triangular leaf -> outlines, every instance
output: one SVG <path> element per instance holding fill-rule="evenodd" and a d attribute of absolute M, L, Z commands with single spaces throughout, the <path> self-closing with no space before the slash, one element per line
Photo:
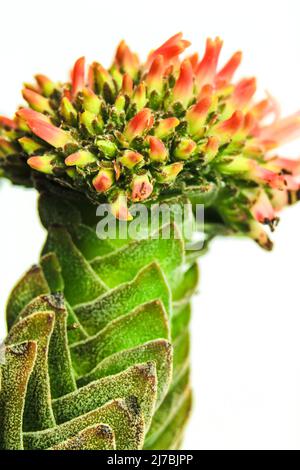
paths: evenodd
<path fill-rule="evenodd" d="M 37 346 L 35 342 L 31 341 L 15 345 L 7 346 L 5 353 L 5 364 L 0 367 L 1 375 L 0 408 L 0 449 L 9 450 L 23 450 L 23 436 L 22 432 L 23 426 L 23 415 L 28 382 L 34 366 L 37 352 Z"/>
<path fill-rule="evenodd" d="M 95 336 L 82 342 L 73 345 L 70 347 L 73 366 L 79 376 L 86 374 L 99 364 L 105 358 L 117 352 L 132 348 L 140 345 L 148 341 L 160 338 L 169 339 L 169 329 L 167 316 L 162 304 L 160 301 L 153 301 L 139 307 L 134 311 L 111 322 Z"/>
<path fill-rule="evenodd" d="M 76 315 L 86 330 L 90 335 L 94 335 L 111 321 L 130 312 L 140 305 L 153 300 L 160 299 L 164 306 L 169 317 L 170 314 L 171 302 L 170 291 L 163 274 L 157 263 L 154 263 L 142 269 L 132 282 L 126 283 L 110 291 L 94 301 L 80 306 L 75 309 Z"/>

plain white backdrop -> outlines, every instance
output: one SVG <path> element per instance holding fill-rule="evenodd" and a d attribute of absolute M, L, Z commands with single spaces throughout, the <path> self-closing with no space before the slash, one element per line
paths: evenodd
<path fill-rule="evenodd" d="M 212 244 L 210 252 L 201 261 L 201 281 L 198 295 L 195 299 L 192 326 L 192 353 L 194 397 L 194 408 L 184 444 L 186 449 L 300 449 L 300 310 L 299 306 L 300 222 L 300 206 L 286 209 L 274 238 L 276 247 L 272 253 L 265 253 L 249 240 L 219 239 Z M 219 35 L 225 41 L 221 61 L 238 49 L 245 51 L 240 75 L 257 75 L 260 90 L 268 89 L 281 103 L 283 115 L 300 109 L 300 0 L 268 1 L 211 0 L 206 2 L 189 0 L 139 1 L 50 1 L 27 0 L 4 3 L 1 7 L 0 43 L 1 47 L 0 114 L 12 114 L 18 104 L 22 102 L 20 93 L 22 82 L 30 80 L 33 74 L 42 72 L 56 79 L 64 79 L 75 59 L 81 55 L 109 66 L 116 44 L 123 38 L 142 56 L 180 30 L 193 44 L 192 49 L 202 53 L 206 37 Z M 6 298 L 17 278 L 37 259 L 45 236 L 36 216 L 36 196 L 33 191 L 13 188 L 3 182 L 0 188 L 0 337 L 4 335 L 4 311 Z M 300 154 L 300 141 L 281 152 L 287 156 Z"/>

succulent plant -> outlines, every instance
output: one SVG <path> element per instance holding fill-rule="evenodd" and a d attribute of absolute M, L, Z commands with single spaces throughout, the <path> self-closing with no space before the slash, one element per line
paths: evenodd
<path fill-rule="evenodd" d="M 55 82 L 43 75 L 36 75 L 36 84 L 26 84 L 22 94 L 30 107 L 20 107 L 13 119 L 0 116 L 0 173 L 14 183 L 36 187 L 39 192 L 39 215 L 48 235 L 39 263 L 28 271 L 13 289 L 7 305 L 8 335 L 5 342 L 5 362 L 1 365 L 0 416 L 0 449 L 179 449 L 191 406 L 191 391 L 189 377 L 189 340 L 190 300 L 198 281 L 197 258 L 215 235 L 245 234 L 268 250 L 273 246 L 263 224 L 273 230 L 278 221 L 277 212 L 300 197 L 300 162 L 275 155 L 274 148 L 300 135 L 300 114 L 280 119 L 276 101 L 270 96 L 257 103 L 253 100 L 256 89 L 255 78 L 247 78 L 234 83 L 233 76 L 241 61 L 241 52 L 235 53 L 221 69 L 217 70 L 222 41 L 208 39 L 204 56 L 200 61 L 197 54 L 178 59 L 190 43 L 177 34 L 149 54 L 146 62 L 142 63 L 123 41 L 118 46 L 114 60 L 109 70 L 95 61 L 85 75 L 85 58 L 76 61 L 68 83 Z M 149 208 L 161 202 L 188 206 L 193 219 L 197 202 L 205 205 L 205 244 L 203 249 L 189 251 L 184 230 L 174 216 L 166 228 L 162 222 L 148 238 L 98 238 L 96 232 L 97 219 L 95 205 L 108 202 L 118 225 L 132 219 L 132 205 L 140 201 Z M 159 235 L 167 228 L 169 232 L 167 239 Z"/>

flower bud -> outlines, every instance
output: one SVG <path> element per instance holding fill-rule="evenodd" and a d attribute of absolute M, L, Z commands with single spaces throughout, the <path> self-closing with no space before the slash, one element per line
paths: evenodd
<path fill-rule="evenodd" d="M 143 156 L 139 153 L 131 150 L 126 150 L 123 155 L 123 156 L 119 158 L 119 160 L 125 168 L 131 169 L 135 167 L 137 165 L 144 161 L 144 160 Z"/>
<path fill-rule="evenodd" d="M 96 115 L 99 114 L 101 105 L 101 101 L 97 95 L 94 92 L 88 88 L 84 88 L 82 91 L 83 99 L 83 106 L 84 110 Z"/>
<path fill-rule="evenodd" d="M 124 133 L 124 137 L 130 142 L 136 137 L 141 135 L 152 127 L 153 123 L 153 117 L 150 109 L 145 108 L 140 111 L 130 120 L 125 129 Z"/>
<path fill-rule="evenodd" d="M 10 142 L 8 141 L 4 138 L 0 136 L 0 152 L 5 156 L 12 155 L 16 153 L 16 149 L 14 145 Z"/>
<path fill-rule="evenodd" d="M 137 55 L 133 53 L 127 45 L 123 39 L 119 45 L 116 52 L 115 57 L 115 63 L 123 70 L 127 73 L 134 79 L 136 78 L 139 68 L 139 61 Z"/>
<path fill-rule="evenodd" d="M 128 209 L 127 202 L 127 198 L 124 192 L 120 192 L 111 204 L 111 211 L 112 213 L 117 219 L 125 221 L 129 221 L 133 218 Z"/>
<path fill-rule="evenodd" d="M 155 136 L 159 138 L 159 139 L 163 139 L 169 136 L 175 129 L 179 124 L 181 122 L 175 117 L 171 117 L 169 118 L 163 119 L 159 121 L 158 125 L 155 129 L 154 132 Z"/>
<path fill-rule="evenodd" d="M 0 116 L 0 128 L 8 129 L 10 130 L 14 130 L 18 127 L 16 122 L 15 121 L 8 118 L 4 116 Z"/>
<path fill-rule="evenodd" d="M 130 96 L 132 95 L 133 89 L 133 81 L 130 75 L 126 73 L 123 75 L 122 86 L 122 92 L 127 95 Z"/>
<path fill-rule="evenodd" d="M 41 113 L 46 112 L 50 114 L 54 114 L 52 109 L 47 98 L 27 88 L 24 88 L 22 92 L 23 97 L 34 110 Z"/>
<path fill-rule="evenodd" d="M 180 162 L 177 162 L 166 166 L 162 168 L 160 173 L 158 173 L 157 177 L 159 182 L 162 183 L 169 183 L 174 181 L 179 173 L 182 171 L 184 165 Z"/>
<path fill-rule="evenodd" d="M 168 152 L 165 146 L 161 140 L 154 136 L 149 136 L 149 141 L 150 149 L 149 154 L 151 161 L 158 162 L 164 162 L 168 157 Z"/>
<path fill-rule="evenodd" d="M 36 74 L 35 78 L 38 84 L 41 89 L 44 96 L 49 97 L 54 91 L 56 87 L 56 84 L 49 79 L 49 78 L 44 75 L 40 74 Z"/>
<path fill-rule="evenodd" d="M 114 182 L 114 174 L 113 170 L 109 169 L 101 168 L 103 169 L 100 169 L 97 175 L 93 179 L 93 185 L 97 192 L 101 193 L 105 192 L 111 188 Z"/>
<path fill-rule="evenodd" d="M 18 140 L 23 150 L 29 155 L 36 152 L 37 150 L 41 150 L 43 147 L 41 144 L 32 139 L 28 137 L 24 136 Z"/>
<path fill-rule="evenodd" d="M 84 167 L 89 164 L 93 163 L 98 160 L 97 159 L 91 152 L 84 150 L 80 150 L 70 155 L 65 159 L 65 163 L 67 166 L 71 166 Z"/>
<path fill-rule="evenodd" d="M 97 140 L 96 144 L 99 149 L 104 153 L 106 157 L 111 158 L 113 158 L 116 154 L 117 150 L 117 146 L 112 142 L 109 140 L 99 139 L 101 140 Z"/>
<path fill-rule="evenodd" d="M 148 198 L 151 194 L 153 190 L 153 186 L 149 179 L 148 175 L 144 174 L 145 175 L 138 175 L 134 176 L 131 186 L 131 200 L 135 202 L 142 201 Z"/>
<path fill-rule="evenodd" d="M 242 127 L 244 119 L 242 111 L 235 111 L 229 119 L 220 122 L 212 129 L 211 135 L 217 136 L 223 144 L 224 143 L 229 142 L 235 134 L 237 134 Z"/>
<path fill-rule="evenodd" d="M 132 99 L 132 103 L 136 105 L 136 108 L 139 112 L 142 108 L 143 109 L 147 102 L 146 91 L 146 87 L 144 82 L 142 82 L 135 88 Z"/>
<path fill-rule="evenodd" d="M 182 62 L 180 69 L 180 73 L 173 90 L 173 98 L 175 102 L 177 101 L 181 102 L 184 108 L 186 108 L 190 101 L 193 95 L 193 72 L 192 65 L 188 59 Z"/>
<path fill-rule="evenodd" d="M 200 100 L 200 101 L 188 109 L 186 115 L 186 120 L 188 123 L 188 129 L 189 133 L 193 136 L 202 136 L 204 132 L 205 128 L 204 127 L 208 114 L 211 104 L 211 98 L 205 97 Z"/>
<path fill-rule="evenodd" d="M 207 142 L 203 150 L 204 154 L 204 159 L 205 163 L 208 163 L 212 161 L 218 153 L 219 147 L 219 140 L 215 137 L 210 137 Z"/>
<path fill-rule="evenodd" d="M 174 155 L 177 159 L 181 159 L 185 160 L 189 158 L 195 151 L 197 146 L 195 142 L 191 139 L 187 138 L 182 138 L 175 148 Z"/>
<path fill-rule="evenodd" d="M 72 124 L 76 123 L 77 117 L 77 111 L 67 97 L 63 97 L 61 102 L 60 111 L 60 112 L 64 119 L 68 124 Z"/>
<path fill-rule="evenodd" d="M 162 56 L 158 55 L 153 61 L 151 65 L 150 69 L 146 77 L 146 82 L 147 86 L 148 96 L 153 92 L 151 91 L 156 91 L 159 95 L 162 91 L 163 87 L 164 69 L 165 70 L 164 60 Z"/>
<path fill-rule="evenodd" d="M 24 120 L 34 134 L 51 145 L 56 148 L 64 148 L 68 144 L 76 144 L 76 142 L 73 138 L 68 132 L 61 129 L 51 124 L 48 118 L 42 114 L 33 111 L 28 109 L 23 109 L 18 111 L 18 115 Z"/>
<path fill-rule="evenodd" d="M 48 174 L 52 174 L 53 172 L 52 161 L 56 158 L 52 155 L 44 155 L 42 156 L 35 156 L 31 157 L 27 160 L 27 164 L 33 169 L 42 173 Z"/>
<path fill-rule="evenodd" d="M 85 58 L 81 56 L 75 63 L 74 67 L 72 71 L 71 78 L 72 84 L 71 82 L 72 88 L 71 87 L 72 92 L 72 97 L 75 98 L 78 93 L 82 90 L 84 86 L 85 74 Z"/>

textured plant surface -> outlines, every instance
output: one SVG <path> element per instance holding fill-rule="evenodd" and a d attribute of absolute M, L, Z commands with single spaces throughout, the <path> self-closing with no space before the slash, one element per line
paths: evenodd
<path fill-rule="evenodd" d="M 184 242 L 174 225 L 170 227 L 171 235 L 169 239 L 149 239 L 129 242 L 122 240 L 100 241 L 91 226 L 84 223 L 84 216 L 73 206 L 59 203 L 54 194 L 42 193 L 40 197 L 40 216 L 49 233 L 38 265 L 31 268 L 14 288 L 8 302 L 7 311 L 8 336 L 6 340 L 6 364 L 1 367 L 0 420 L 0 446 L 5 449 L 105 449 L 176 448 L 180 445 L 184 425 L 188 417 L 191 403 L 189 379 L 189 337 L 187 329 L 190 316 L 189 299 L 196 287 L 198 275 L 197 266 L 193 261 L 185 263 Z M 62 225 L 67 218 L 69 225 Z"/>
<path fill-rule="evenodd" d="M 192 218 L 196 203 L 205 203 L 205 246 L 217 234 L 247 234 L 268 250 L 273 246 L 262 223 L 272 230 L 278 221 L 277 213 L 284 206 L 296 201 L 299 195 L 299 161 L 278 157 L 274 151 L 277 146 L 299 135 L 300 113 L 280 120 L 276 101 L 270 95 L 258 103 L 253 100 L 256 87 L 255 78 L 247 78 L 233 83 L 233 76 L 241 60 L 241 53 L 237 51 L 221 70 L 216 70 L 222 43 L 220 39 L 208 40 L 203 58 L 199 61 L 197 53 L 180 61 L 179 57 L 189 44 L 179 33 L 148 55 L 147 63 L 141 63 L 124 42 L 119 45 L 112 65 L 108 70 L 95 61 L 85 75 L 85 58 L 79 58 L 72 71 L 70 83 L 58 83 L 38 74 L 35 85 L 26 84 L 22 94 L 30 107 L 21 107 L 13 119 L 0 117 L 0 172 L 14 183 L 37 187 L 40 193 L 39 206 L 40 218 L 48 234 L 39 264 L 30 269 L 15 287 L 8 301 L 5 364 L 1 365 L 0 418 L 0 449 L 172 449 L 179 448 L 191 405 L 189 377 L 189 338 L 190 298 L 197 285 L 197 258 L 204 250 L 187 251 L 183 227 L 170 221 L 170 238 L 152 237 L 140 240 L 99 239 L 96 235 L 95 203 L 110 202 L 112 212 L 117 219 L 130 221 L 130 207 L 136 202 L 152 205 L 158 202 L 188 204 Z"/>

